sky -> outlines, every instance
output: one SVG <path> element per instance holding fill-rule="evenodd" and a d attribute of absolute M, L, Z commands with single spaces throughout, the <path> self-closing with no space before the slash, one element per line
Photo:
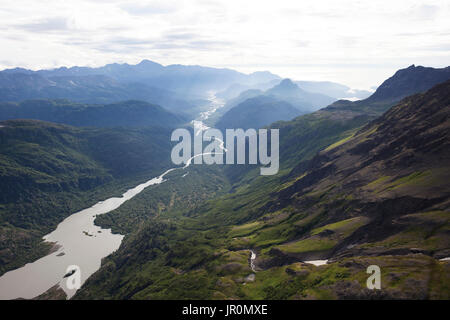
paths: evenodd
<path fill-rule="evenodd" d="M 218 1 L 196 0 L 133 1 L 79 0 L 0 0 L 0 68 L 23 67 L 35 70 L 68 66 L 100 66 L 113 62 L 135 64 L 146 58 L 164 65 L 173 64 L 200 65 L 234 69 L 246 73 L 267 70 L 286 78 L 298 80 L 322 80 L 335 81 L 360 89 L 367 89 L 378 85 L 397 70 L 413 64 L 436 67 L 450 66 L 450 0 L 373 0 L 369 1 L 343 0 L 288 1 L 284 0 L 223 0 Z"/>

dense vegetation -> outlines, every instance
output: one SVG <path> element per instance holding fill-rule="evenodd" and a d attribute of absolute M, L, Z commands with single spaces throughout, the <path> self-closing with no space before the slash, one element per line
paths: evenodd
<path fill-rule="evenodd" d="M 119 194 L 126 188 L 160 173 L 170 165 L 170 130 L 158 127 L 136 129 L 114 128 L 108 129 L 83 129 L 32 120 L 11 120 L 0 123 L 0 225 L 1 231 L 0 246 L 0 273 L 23 263 L 37 247 L 41 254 L 43 249 L 40 245 L 40 237 L 54 228 L 64 217 L 97 201 L 115 194 Z"/>
<path fill-rule="evenodd" d="M 448 181 L 450 110 L 450 81 L 423 94 L 408 98 L 378 119 L 358 130 L 352 130 L 340 141 L 334 141 L 310 159 L 306 156 L 291 169 L 282 170 L 278 176 L 244 179 L 235 184 L 229 193 L 205 202 L 194 210 L 172 211 L 168 208 L 139 227 L 139 231 L 130 233 L 121 248 L 106 260 L 100 271 L 91 277 L 76 297 L 81 298 L 185 299 L 224 298 L 278 299 L 319 298 L 450 298 L 449 262 L 438 260 L 449 255 L 449 190 Z M 382 291 L 365 290 L 366 267 L 373 263 L 382 268 Z M 250 249 L 257 252 L 256 273 L 249 268 Z M 330 259 L 329 264 L 317 267 L 299 261 Z"/>

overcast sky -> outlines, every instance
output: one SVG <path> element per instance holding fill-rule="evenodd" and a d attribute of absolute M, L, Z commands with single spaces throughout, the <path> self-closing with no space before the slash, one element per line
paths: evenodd
<path fill-rule="evenodd" d="M 397 70 L 411 64 L 441 67 L 450 65 L 450 1 L 391 0 L 383 1 L 330 0 L 300 1 L 270 0 L 232 0 L 122 1 L 0 0 L 0 69 L 19 66 L 32 69 L 51 68 L 62 66 L 98 66 L 114 62 L 134 64 L 145 58 L 164 64 L 191 64 L 231 68 L 244 72 L 266 70 L 298 80 L 326 80 L 337 81 L 359 89 L 378 85 Z"/>

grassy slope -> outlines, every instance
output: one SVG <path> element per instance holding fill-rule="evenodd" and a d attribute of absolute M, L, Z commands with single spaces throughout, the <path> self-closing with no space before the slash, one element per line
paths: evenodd
<path fill-rule="evenodd" d="M 137 299 L 160 298 L 261 298 L 270 299 L 309 298 L 449 298 L 448 263 L 436 260 L 448 255 L 450 247 L 448 240 L 448 177 L 442 173 L 448 172 L 448 91 L 449 84 L 430 93 L 410 98 L 374 122 L 357 132 L 349 128 L 341 138 L 353 137 L 322 152 L 309 161 L 307 155 L 293 170 L 282 170 L 278 176 L 256 177 L 247 171 L 243 184 L 234 186 L 232 192 L 206 202 L 189 213 L 179 211 L 175 219 L 152 218 L 140 225 L 139 231 L 131 233 L 118 251 L 107 259 L 101 269 L 90 279 L 76 298 L 133 298 Z M 366 266 L 376 264 L 382 268 L 382 292 L 365 290 Z M 250 247 L 258 252 L 256 280 L 246 278 L 251 272 L 248 262 Z M 334 258 L 330 264 L 319 267 L 298 263 L 299 260 Z M 299 148 L 293 153 L 306 155 L 310 152 Z M 172 217 L 170 209 L 163 212 Z M 338 142 L 336 137 L 329 145 Z"/>

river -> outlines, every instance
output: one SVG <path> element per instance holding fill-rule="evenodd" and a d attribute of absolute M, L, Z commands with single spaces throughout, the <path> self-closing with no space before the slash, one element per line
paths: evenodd
<path fill-rule="evenodd" d="M 116 209 L 149 186 L 163 183 L 165 175 L 174 170 L 187 168 L 191 163 L 192 157 L 184 166 L 170 169 L 158 176 L 125 192 L 121 197 L 115 197 L 99 202 L 91 207 L 72 214 L 60 223 L 54 231 L 43 237 L 45 241 L 55 243 L 58 249 L 54 252 L 22 267 L 5 273 L 0 279 L 0 299 L 13 299 L 20 298 L 31 299 L 43 293 L 57 284 L 64 290 L 70 299 L 78 290 L 67 286 L 68 280 L 72 281 L 74 277 L 79 276 L 81 285 L 95 272 L 100 268 L 102 259 L 115 251 L 119 248 L 124 236 L 119 234 L 112 234 L 110 229 L 104 229 L 94 224 L 95 217 Z M 223 102 L 210 92 L 209 99 L 211 103 L 208 109 L 200 114 L 198 118 L 193 121 L 194 129 L 197 134 L 208 127 L 202 122 L 209 118 L 217 109 L 223 106 Z M 63 277 L 71 270 L 76 270 L 74 274 L 66 278 Z"/>

